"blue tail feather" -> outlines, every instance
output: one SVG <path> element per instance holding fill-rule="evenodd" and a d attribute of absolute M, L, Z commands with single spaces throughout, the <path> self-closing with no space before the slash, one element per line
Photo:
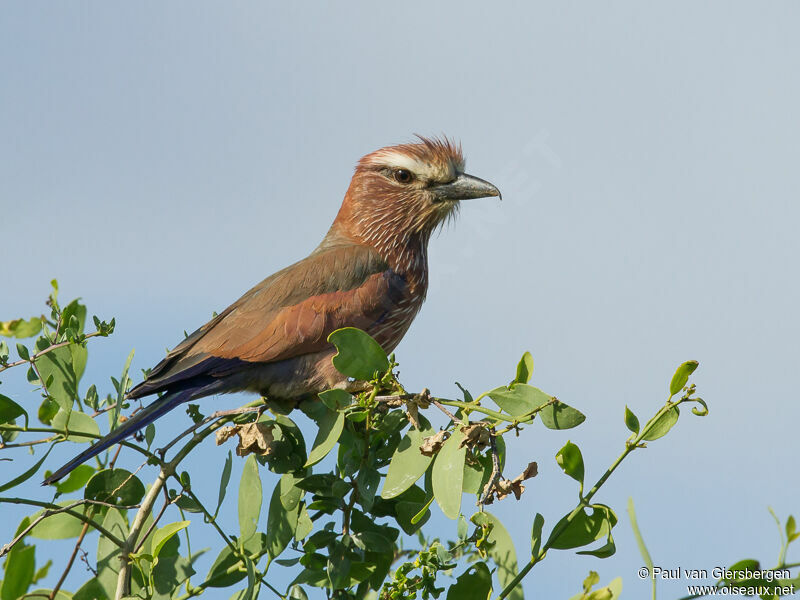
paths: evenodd
<path fill-rule="evenodd" d="M 198 390 L 194 389 L 189 389 L 164 395 L 122 423 L 114 430 L 53 473 L 43 481 L 42 485 L 52 484 L 67 475 L 75 468 L 113 445 L 118 443 L 154 421 L 184 402 L 194 397 Z"/>

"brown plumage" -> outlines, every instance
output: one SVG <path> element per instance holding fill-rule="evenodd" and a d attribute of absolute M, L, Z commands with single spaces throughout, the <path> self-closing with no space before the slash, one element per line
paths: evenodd
<path fill-rule="evenodd" d="M 339 212 L 325 238 L 308 257 L 268 277 L 174 348 L 127 397 L 138 398 L 162 391 L 162 396 L 44 481 L 54 483 L 79 464 L 151 422 L 184 401 L 214 394 L 249 390 L 275 400 L 297 400 L 346 382 L 333 367 L 331 359 L 336 350 L 326 339 L 331 332 L 344 326 L 360 327 L 375 338 L 390 353 L 402 339 L 425 299 L 428 282 L 427 247 L 431 234 L 457 211 L 459 200 L 501 195 L 492 184 L 465 174 L 461 148 L 447 140 L 420 138 L 420 142 L 382 148 L 360 159 Z"/>

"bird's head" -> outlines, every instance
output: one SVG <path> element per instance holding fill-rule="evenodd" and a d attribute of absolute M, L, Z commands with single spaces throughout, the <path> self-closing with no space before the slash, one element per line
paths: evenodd
<path fill-rule="evenodd" d="M 403 251 L 410 245 L 426 244 L 432 232 L 454 214 L 462 200 L 502 195 L 494 185 L 464 172 L 464 160 L 460 146 L 446 139 L 431 139 L 420 137 L 420 142 L 386 147 L 365 156 L 359 161 L 334 227 L 341 227 L 348 236 L 372 246 L 385 255 Z"/>

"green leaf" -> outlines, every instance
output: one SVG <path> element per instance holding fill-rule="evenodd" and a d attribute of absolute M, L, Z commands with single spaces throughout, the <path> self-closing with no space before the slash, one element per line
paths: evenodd
<path fill-rule="evenodd" d="M 638 435 L 640 428 L 640 424 L 638 419 L 634 413 L 626 406 L 625 409 L 625 416 L 624 418 L 626 427 L 634 434 Z"/>
<path fill-rule="evenodd" d="M 86 485 L 83 498 L 123 506 L 128 506 L 138 504 L 144 496 L 145 490 L 143 483 L 128 470 L 119 468 L 101 470 L 94 475 Z"/>
<path fill-rule="evenodd" d="M 45 564 L 45 565 L 37 569 L 32 580 L 32 584 L 36 583 L 42 579 L 46 578 L 49 572 L 49 570 L 53 563 L 53 561 L 49 559 Z"/>
<path fill-rule="evenodd" d="M 704 408 L 692 407 L 691 412 L 697 416 L 703 417 L 708 415 L 709 411 L 708 407 L 706 403 L 703 399 L 698 397 L 699 398 L 692 398 L 693 401 L 700 404 Z"/>
<path fill-rule="evenodd" d="M 568 441 L 559 451 L 556 456 L 556 461 L 565 473 L 579 483 L 581 497 L 583 492 L 584 474 L 584 464 L 581 452 L 578 446 Z"/>
<path fill-rule="evenodd" d="M 312 448 L 304 467 L 312 466 L 324 458 L 333 448 L 336 444 L 343 429 L 345 418 L 343 413 L 337 412 L 327 411 L 318 421 L 319 429 Z"/>
<path fill-rule="evenodd" d="M 424 491 L 418 486 L 412 485 L 409 489 L 396 499 L 396 503 L 392 512 L 398 524 L 402 528 L 404 532 L 410 535 L 419 530 L 430 518 L 431 514 L 428 508 L 433 501 L 433 496 L 430 497 L 428 502 Z M 415 521 L 413 519 L 421 513 L 419 519 Z"/>
<path fill-rule="evenodd" d="M 84 413 L 76 411 L 66 410 L 62 408 L 53 419 L 51 424 L 53 428 L 68 431 L 70 435 L 65 438 L 69 441 L 77 443 L 84 443 L 91 442 L 95 436 L 100 436 L 100 431 L 96 422 L 88 415 Z M 89 434 L 89 436 L 81 435 L 79 434 Z"/>
<path fill-rule="evenodd" d="M 348 406 L 353 403 L 353 396 L 344 390 L 340 389 L 329 389 L 318 394 L 320 400 L 333 412 Z"/>
<path fill-rule="evenodd" d="M 271 471 L 279 474 L 296 471 L 302 469 L 307 457 L 305 442 L 300 430 L 294 422 L 282 415 L 276 415 L 274 420 L 262 417 L 259 421 L 268 424 L 275 423 L 279 426 L 271 431 L 275 440 L 271 446 L 275 452 L 265 457 L 256 457 L 261 464 L 268 464 Z"/>
<path fill-rule="evenodd" d="M 502 386 L 487 392 L 487 395 L 504 411 L 513 416 L 520 416 L 529 413 L 550 401 L 551 397 L 539 389 L 524 383 L 513 383 L 509 387 Z"/>
<path fill-rule="evenodd" d="M 107 597 L 115 598 L 116 586 L 121 563 L 119 553 L 119 548 L 110 540 L 104 536 L 100 536 L 98 543 L 97 558 L 97 578 Z M 124 514 L 115 508 L 108 509 L 102 524 L 109 531 L 119 539 L 125 539 L 129 532 L 127 520 Z"/>
<path fill-rule="evenodd" d="M 420 431 L 412 426 L 401 440 L 391 459 L 381 494 L 381 498 L 388 499 L 397 497 L 413 485 L 425 473 L 434 457 L 424 455 L 418 450 L 424 438 L 436 434 L 430 423 L 424 416 L 419 415 Z"/>
<path fill-rule="evenodd" d="M 531 552 L 533 557 L 537 557 L 541 547 L 543 527 L 545 522 L 544 517 L 538 511 L 533 521 L 531 541 Z"/>
<path fill-rule="evenodd" d="M 231 573 L 226 573 L 227 570 L 240 562 L 238 558 L 233 553 L 230 547 L 224 546 L 217 558 L 211 567 L 206 577 L 208 587 L 215 588 L 222 588 L 229 587 L 237 583 L 246 577 L 246 572 L 242 570 L 236 570 Z"/>
<path fill-rule="evenodd" d="M 152 545 L 152 549 L 151 553 L 153 557 L 158 557 L 159 554 L 165 543 L 172 537 L 191 523 L 187 519 L 186 521 L 182 521 L 171 523 L 157 529 L 153 535 Z"/>
<path fill-rule="evenodd" d="M 61 329 L 72 328 L 77 333 L 83 333 L 87 311 L 85 306 L 80 303 L 79 299 L 74 299 L 62 310 L 62 324 Z"/>
<path fill-rule="evenodd" d="M 556 403 L 546 407 L 539 413 L 543 424 L 548 428 L 554 430 L 561 430 L 573 428 L 583 423 L 586 417 L 579 411 L 558 400 Z"/>
<path fill-rule="evenodd" d="M 447 595 L 447 600 L 487 600 L 492 590 L 492 581 L 491 574 L 487 565 L 483 562 L 478 562 L 468 567 L 457 579 L 456 583 L 450 586 Z"/>
<path fill-rule="evenodd" d="M 131 351 L 126 359 L 117 388 L 117 397 L 114 409 L 109 412 L 110 427 L 112 430 L 116 428 L 118 424 L 120 411 L 127 392 L 128 386 L 131 381 L 128 375 L 130 365 L 134 356 L 135 350 L 131 350 Z"/>
<path fill-rule="evenodd" d="M 294 474 L 289 473 L 283 475 L 279 483 L 280 493 L 280 500 L 282 507 L 288 511 L 295 510 L 304 495 L 304 490 L 297 485 L 299 481 L 299 477 Z M 340 483 L 347 485 L 344 481 L 339 480 Z"/>
<path fill-rule="evenodd" d="M 332 332 L 328 337 L 328 341 L 333 343 L 339 352 L 333 357 L 333 365 L 340 373 L 361 381 L 370 381 L 378 374 L 386 372 L 390 367 L 387 355 L 378 343 L 364 331 L 349 326 Z"/>
<path fill-rule="evenodd" d="M 617 517 L 609 507 L 601 504 L 595 504 L 580 510 L 574 517 L 571 522 L 567 521 L 569 514 L 562 518 L 554 527 L 547 544 L 551 549 L 570 549 L 588 545 L 604 536 L 611 540 L 611 529 L 617 524 Z M 583 552 L 581 554 L 592 554 L 599 557 L 610 556 L 613 552 L 613 539 L 611 547 L 605 546 L 595 551 Z M 610 550 L 610 554 L 606 553 Z"/>
<path fill-rule="evenodd" d="M 347 548 L 343 542 L 337 542 L 330 553 L 327 563 L 327 573 L 330 584 L 333 589 L 342 589 L 348 585 L 351 566 L 351 561 L 348 557 Z M 350 536 L 342 536 L 346 539 Z"/>
<path fill-rule="evenodd" d="M 29 535 L 34 538 L 47 540 L 68 539 L 78 537 L 83 529 L 83 522 L 79 519 L 65 512 L 50 515 L 37 524 L 31 531 Z M 56 504 L 61 507 L 69 506 L 76 503 L 74 500 L 58 501 Z M 43 509 L 32 515 L 31 520 L 38 518 L 47 510 Z M 76 506 L 73 510 L 78 513 L 84 512 L 81 506 Z"/>
<path fill-rule="evenodd" d="M 83 488 L 93 475 L 96 469 L 89 465 L 83 464 L 74 468 L 66 479 L 54 484 L 56 489 L 59 494 L 64 494 L 73 492 Z"/>
<path fill-rule="evenodd" d="M 515 549 L 510 535 L 499 519 L 490 513 L 486 512 L 489 521 L 493 526 L 487 540 L 494 543 L 488 551 L 489 555 L 498 567 L 497 575 L 501 587 L 504 588 L 519 574 Z M 523 600 L 522 587 L 516 586 L 507 597 L 510 600 Z"/>
<path fill-rule="evenodd" d="M 25 361 L 30 360 L 30 353 L 27 347 L 24 344 L 18 343 L 16 345 L 17 352 L 20 358 Z"/>
<path fill-rule="evenodd" d="M 743 570 L 757 571 L 761 570 L 759 561 L 754 559 L 743 559 L 738 561 L 726 569 L 728 571 L 745 571 Z M 734 578 L 723 578 L 721 579 L 727 583 L 732 583 L 742 581 L 742 580 Z"/>
<path fill-rule="evenodd" d="M 678 368 L 672 378 L 670 385 L 670 397 L 671 397 L 680 392 L 687 383 L 690 375 L 696 370 L 699 365 L 698 361 L 693 360 L 682 363 Z"/>
<path fill-rule="evenodd" d="M 632 497 L 629 497 L 627 507 L 632 529 L 637 543 L 638 549 L 645 565 L 648 567 L 648 572 L 652 574 L 654 564 L 647 548 L 640 530 L 638 524 L 634 503 Z M 655 577 L 651 578 L 652 582 L 653 595 L 655 595 L 656 586 Z"/>
<path fill-rule="evenodd" d="M 359 502 L 365 511 L 371 510 L 377 489 L 380 482 L 380 474 L 376 469 L 362 468 L 356 479 L 356 484 L 358 492 L 358 498 Z"/>
<path fill-rule="evenodd" d="M 477 454 L 475 462 L 471 463 L 468 453 L 464 468 L 463 489 L 464 493 L 479 495 L 481 494 L 491 474 L 492 465 L 491 464 L 492 460 L 490 455 Z"/>
<path fill-rule="evenodd" d="M 32 337 L 38 334 L 42 328 L 42 316 L 29 318 L 27 321 L 21 318 L 3 322 L 0 322 L 0 336 L 9 337 L 15 337 L 21 339 Z"/>
<path fill-rule="evenodd" d="M 70 410 L 77 395 L 79 378 L 74 368 L 71 348 L 73 344 L 56 349 L 43 355 L 36 359 L 35 363 L 45 383 L 50 382 L 47 386 L 47 391 L 65 412 Z M 47 346 L 49 342 L 45 339 L 43 345 Z"/>
<path fill-rule="evenodd" d="M 266 545 L 270 558 L 274 559 L 282 553 L 292 539 L 296 530 L 298 522 L 299 506 L 294 500 L 295 494 L 299 493 L 302 497 L 302 491 L 295 487 L 296 478 L 290 474 L 284 474 L 279 483 L 274 489 L 271 497 L 267 520 Z M 287 509 L 287 505 L 293 508 Z"/>
<path fill-rule="evenodd" d="M 258 463 L 252 453 L 245 462 L 239 488 L 238 514 L 241 540 L 244 541 L 248 539 L 256 532 L 261 510 L 262 498 L 262 485 L 258 470 Z"/>
<path fill-rule="evenodd" d="M 648 441 L 652 441 L 660 438 L 667 434 L 672 427 L 677 423 L 680 413 L 679 408 L 676 404 L 664 412 L 659 417 L 658 415 L 649 421 L 645 427 L 646 432 L 642 439 Z"/>
<path fill-rule="evenodd" d="M 255 589 L 256 578 L 255 573 L 255 568 L 252 560 L 245 558 L 245 564 L 248 582 L 246 588 L 239 598 L 239 600 L 252 600 Z"/>
<path fill-rule="evenodd" d="M 295 541 L 299 542 L 306 538 L 313 530 L 313 523 L 305 506 L 301 505 L 293 537 Z"/>
<path fill-rule="evenodd" d="M 28 428 L 28 414 L 21 406 L 6 396 L 0 394 L 0 424 L 12 423 L 16 418 L 21 416 L 24 417 L 25 427 Z"/>
<path fill-rule="evenodd" d="M 0 493 L 17 486 L 30 478 L 36 473 L 55 445 L 50 445 L 45 454 L 31 467 L 23 473 L 15 478 L 1 485 L 0 486 Z"/>
<path fill-rule="evenodd" d="M 48 397 L 43 399 L 37 412 L 38 419 L 44 424 L 51 425 L 53 419 L 60 409 L 60 405 L 55 401 Z"/>
<path fill-rule="evenodd" d="M 145 431 L 145 441 L 148 449 L 150 448 L 154 440 L 156 431 L 155 426 L 152 422 L 146 426 Z"/>
<path fill-rule="evenodd" d="M 464 467 L 466 452 L 466 447 L 459 447 L 465 436 L 462 430 L 457 427 L 456 429 L 443 445 L 436 457 L 433 466 L 432 474 L 433 492 L 437 502 L 445 515 L 451 519 L 455 519 L 459 516 L 462 495 Z"/>
<path fill-rule="evenodd" d="M 459 515 L 457 522 L 457 535 L 459 539 L 463 541 L 467 538 L 468 534 L 468 523 L 466 519 L 463 515 Z"/>
<path fill-rule="evenodd" d="M 296 584 L 291 587 L 288 597 L 288 600 L 308 600 L 308 597 L 304 590 L 298 585 Z"/>
<path fill-rule="evenodd" d="M 530 379 L 534 370 L 534 364 L 533 357 L 527 350 L 523 355 L 518 364 L 514 381 L 511 383 L 521 383 L 526 384 Z"/>
<path fill-rule="evenodd" d="M 352 535 L 352 539 L 357 547 L 363 550 L 371 552 L 382 553 L 393 552 L 394 547 L 392 542 L 384 536 L 376 532 L 364 531 Z"/>
<path fill-rule="evenodd" d="M 72 600 L 110 600 L 97 578 L 91 577 L 74 595 Z"/>
<path fill-rule="evenodd" d="M 214 513 L 215 518 L 218 514 L 222 503 L 225 497 L 227 488 L 229 483 L 232 469 L 232 454 L 229 450 L 222 472 L 218 494 L 218 503 Z"/>
<path fill-rule="evenodd" d="M 7 558 L 5 564 L 5 576 L 0 589 L 0 599 L 5 600 L 15 600 L 25 594 L 33 579 L 35 567 L 35 546 L 24 546 L 20 545 L 12 549 Z"/>
<path fill-rule="evenodd" d="M 195 513 L 203 513 L 204 511 L 200 504 L 193 499 L 189 496 L 183 494 L 178 496 L 175 504 L 181 509 L 186 512 Z M 174 494 L 170 493 L 170 497 L 172 498 Z M 174 492 L 171 489 L 170 492 Z"/>
<path fill-rule="evenodd" d="M 152 571 L 152 577 L 153 587 L 156 593 L 153 596 L 153 600 L 169 600 L 175 590 L 195 572 L 189 560 L 176 554 L 177 555 L 163 556 L 159 557 Z M 131 600 L 135 600 L 141 596 L 131 597 Z"/>

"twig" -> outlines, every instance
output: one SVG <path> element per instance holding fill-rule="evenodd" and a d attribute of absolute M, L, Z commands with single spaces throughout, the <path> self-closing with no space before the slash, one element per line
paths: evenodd
<path fill-rule="evenodd" d="M 258 406 L 246 407 L 223 411 L 218 411 L 191 426 L 171 441 L 165 446 L 156 451 L 163 457 L 165 453 L 181 439 L 187 435 L 195 431 L 204 425 L 218 418 L 243 414 L 250 412 L 257 412 L 263 409 L 263 404 Z"/>
<path fill-rule="evenodd" d="M 147 517 L 152 512 L 153 506 L 159 493 L 165 486 L 168 478 L 175 475 L 176 467 L 197 445 L 222 425 L 225 420 L 213 415 L 205 420 L 219 419 L 202 432 L 193 436 L 176 454 L 170 462 L 161 462 L 161 467 L 157 478 L 145 497 L 135 516 L 128 536 L 120 545 L 120 556 L 121 564 L 118 575 L 115 600 L 119 600 L 129 594 L 131 567 L 130 554 L 134 549 Z M 255 401 L 248 406 L 231 411 L 224 411 L 223 417 L 248 412 L 263 406 L 263 402 Z M 203 424 L 195 424 L 170 442 L 161 452 L 165 452 L 184 436 L 198 428 Z M 190 496 L 194 497 L 189 490 Z"/>
<path fill-rule="evenodd" d="M 164 486 L 168 476 L 167 471 L 175 467 L 170 463 L 162 467 L 156 480 L 148 492 L 135 516 L 129 534 L 121 544 L 119 554 L 121 565 L 118 576 L 115 599 L 119 600 L 130 593 L 130 554 L 134 549 L 138 536 L 144 525 L 146 518 L 150 513 L 157 497 Z"/>
<path fill-rule="evenodd" d="M 484 488 L 482 496 L 478 501 L 478 505 L 484 505 L 491 496 L 498 481 L 502 478 L 502 474 L 499 463 L 499 455 L 496 442 L 496 435 L 493 428 L 490 428 L 489 431 L 492 462 L 492 471 L 489 480 Z"/>
<path fill-rule="evenodd" d="M 77 541 L 73 551 L 68 561 L 67 565 L 60 578 L 49 595 L 50 600 L 54 600 L 64 582 L 74 563 L 76 557 L 86 534 L 89 528 L 89 524 L 85 522 Z"/>
<path fill-rule="evenodd" d="M 149 536 L 155 528 L 165 512 L 168 506 L 174 502 L 169 497 L 166 488 L 164 488 L 165 503 L 161 508 L 158 514 L 142 537 L 142 538 L 136 546 L 134 552 L 139 552 L 139 551 Z"/>
<path fill-rule="evenodd" d="M 462 422 L 452 413 L 441 404 L 438 400 L 431 397 L 430 402 L 445 414 L 455 425 Z"/>
<path fill-rule="evenodd" d="M 430 402 L 464 409 L 481 413 L 493 418 L 499 422 L 518 423 L 522 417 L 512 417 L 479 405 L 477 400 L 473 402 L 465 402 L 436 397 L 429 397 Z M 407 394 L 401 394 L 382 396 L 376 396 L 375 400 L 379 402 L 388 402 L 410 400 L 419 396 L 420 394 Z M 539 407 L 534 413 L 539 411 L 543 407 Z"/>
<path fill-rule="evenodd" d="M 59 348 L 66 346 L 75 342 L 67 340 L 50 346 L 33 355 L 27 360 L 21 359 L 11 363 L 7 363 L 4 365 L 0 365 L 0 373 L 10 368 L 28 363 L 32 363 L 39 358 L 44 355 Z M 99 331 L 98 331 L 85 335 L 84 340 L 101 335 Z"/>
<path fill-rule="evenodd" d="M 517 574 L 501 591 L 495 600 L 504 600 L 535 565 L 543 559 L 551 546 L 584 508 L 590 505 L 591 500 L 594 496 L 631 452 L 641 447 L 641 443 L 647 436 L 663 414 L 684 402 L 685 398 L 676 402 L 668 401 L 647 423 L 632 440 L 626 440 L 625 449 L 597 481 L 585 496 L 581 498 L 577 506 L 564 518 L 558 522 L 550 534 L 547 542 L 542 545 L 538 553 L 533 555 L 527 564 L 523 565 Z"/>
<path fill-rule="evenodd" d="M 81 505 L 88 504 L 104 506 L 120 509 L 129 509 L 138 508 L 140 505 L 120 506 L 95 500 L 79 500 L 70 505 L 63 507 L 50 503 L 18 498 L 0 498 L 0 503 L 7 503 L 37 506 L 47 509 L 44 513 L 35 519 L 17 536 L 9 543 L 0 548 L 0 558 L 6 554 L 40 522 L 46 518 L 55 514 L 65 512 L 96 529 L 116 545 L 121 546 L 123 542 L 113 534 L 89 517 L 72 509 Z"/>
<path fill-rule="evenodd" d="M 106 436 L 85 432 L 76 432 L 51 428 L 39 427 L 24 427 L 6 424 L 0 425 L 0 431 L 34 432 L 45 433 L 54 433 L 65 437 L 69 436 L 90 438 L 91 439 L 101 439 Z M 147 450 L 131 442 L 124 440 L 117 443 L 135 450 L 149 458 L 158 459 L 158 457 Z"/>
<path fill-rule="evenodd" d="M 37 440 L 12 444 L 4 444 L 0 439 L 0 449 L 6 449 L 22 447 L 27 447 L 50 442 L 60 437 L 57 435 Z M 12 460 L 10 459 L 0 459 L 1 460 Z"/>
<path fill-rule="evenodd" d="M 81 548 L 80 551 L 81 557 L 81 561 L 85 563 L 86 569 L 92 573 L 94 577 L 97 577 L 97 570 L 93 568 L 90 564 L 88 560 L 88 554 L 85 550 Z"/>

